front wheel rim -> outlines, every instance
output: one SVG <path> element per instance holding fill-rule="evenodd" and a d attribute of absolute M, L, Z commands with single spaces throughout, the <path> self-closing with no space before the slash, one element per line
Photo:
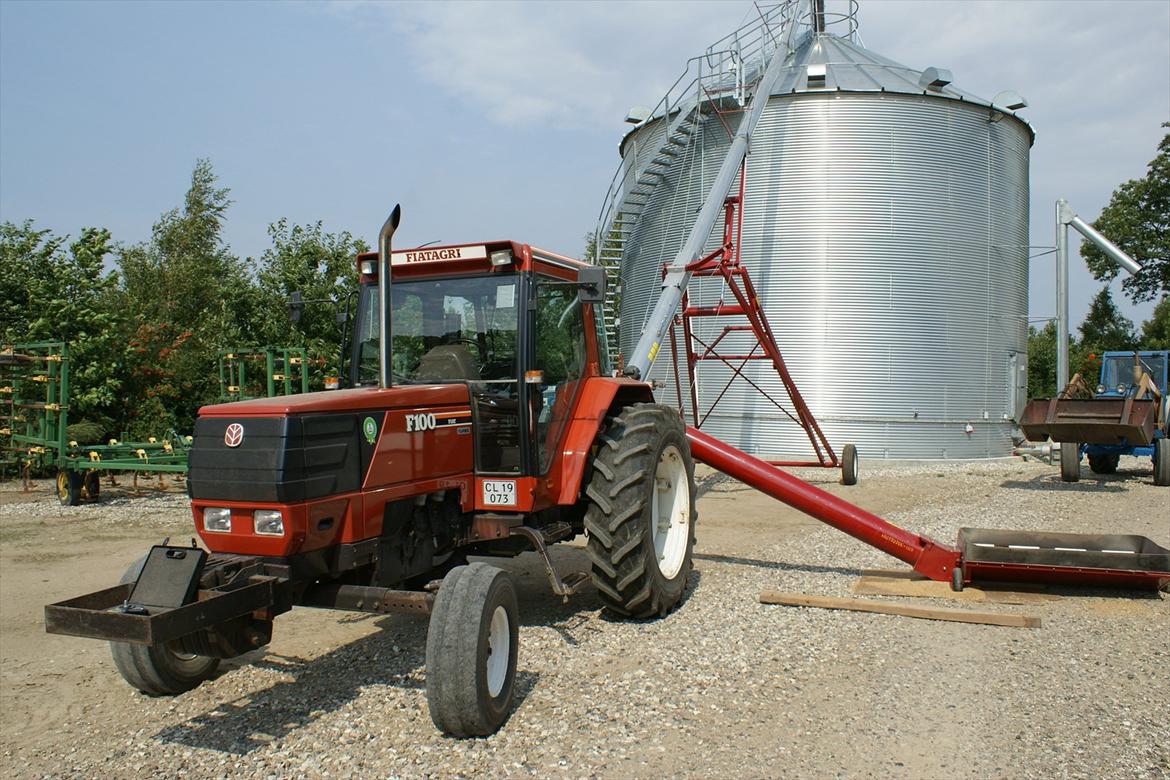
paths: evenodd
<path fill-rule="evenodd" d="M 64 501 L 68 499 L 68 478 L 65 472 L 58 472 L 57 481 L 57 493 L 59 500 Z"/>
<path fill-rule="evenodd" d="M 507 612 L 503 606 L 497 606 L 492 613 L 487 640 L 486 671 L 486 681 L 489 695 L 494 698 L 500 694 L 506 681 L 510 657 L 510 622 Z"/>
<path fill-rule="evenodd" d="M 678 448 L 672 445 L 663 450 L 655 471 L 651 499 L 651 529 L 653 545 L 658 567 L 664 577 L 671 579 L 678 575 L 685 559 L 689 533 L 690 505 L 689 480 L 684 459 Z"/>

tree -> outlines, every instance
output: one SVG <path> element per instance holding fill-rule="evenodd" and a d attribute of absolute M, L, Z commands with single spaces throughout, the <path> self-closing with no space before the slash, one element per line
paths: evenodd
<path fill-rule="evenodd" d="M 1123 290 L 1134 303 L 1152 300 L 1161 294 L 1170 293 L 1170 131 L 1159 143 L 1157 156 L 1149 164 L 1147 173 L 1143 178 L 1126 181 L 1113 194 L 1111 199 L 1093 226 L 1144 266 L 1141 273 L 1123 280 Z M 1095 246 L 1088 242 L 1082 242 L 1081 253 L 1094 277 L 1099 280 L 1112 280 L 1120 270 Z M 1161 126 L 1170 128 L 1170 121 Z"/>
<path fill-rule="evenodd" d="M 299 290 L 304 300 L 334 300 L 342 310 L 348 309 L 357 286 L 355 255 L 368 250 L 368 246 L 348 232 L 330 233 L 324 231 L 321 223 L 289 226 L 287 220 L 282 219 L 267 228 L 274 245 L 262 254 L 257 278 L 256 299 L 249 335 L 255 345 L 286 346 L 305 346 L 309 354 L 321 361 L 313 372 L 315 389 L 320 389 L 322 375 L 338 376 L 341 368 L 339 364 L 341 327 L 336 320 L 334 307 L 324 303 L 309 303 L 304 308 L 298 323 L 290 323 L 287 305 L 291 292 Z"/>
<path fill-rule="evenodd" d="M 1141 348 L 1145 350 L 1170 350 L 1170 296 L 1164 296 L 1155 308 L 1150 319 L 1142 324 Z"/>
<path fill-rule="evenodd" d="M 239 324 L 250 321 L 256 296 L 244 266 L 222 240 L 223 221 L 230 202 L 228 189 L 216 187 L 217 178 L 208 160 L 198 160 L 182 206 L 164 213 L 153 227 L 150 241 L 123 250 L 120 256 L 123 305 L 132 314 L 126 329 L 126 363 L 129 370 L 126 419 L 133 437 L 162 436 L 169 430 L 190 431 L 199 406 L 215 401 L 220 393 L 215 369 L 217 349 L 239 343 L 242 334 Z"/>
<path fill-rule="evenodd" d="M 1056 322 L 1050 319 L 1041 330 L 1029 325 L 1028 346 L 1028 398 L 1053 397 L 1056 393 Z"/>
<path fill-rule="evenodd" d="M 1085 319 L 1079 327 L 1081 338 L 1071 351 L 1070 362 L 1074 373 L 1079 372 L 1091 386 L 1099 374 L 1101 361 L 1100 356 L 1104 351 L 1134 350 L 1137 346 L 1137 339 L 1132 321 L 1122 315 L 1113 301 L 1109 288 L 1104 286 L 1094 298 Z"/>
<path fill-rule="evenodd" d="M 7 344 L 34 340 L 32 320 L 47 313 L 42 310 L 39 294 L 56 286 L 55 268 L 60 258 L 61 247 L 67 239 L 53 236 L 51 230 L 37 230 L 30 219 L 18 226 L 10 222 L 0 223 L 0 340 Z"/>
<path fill-rule="evenodd" d="M 123 372 L 119 354 L 120 329 L 123 317 L 117 300 L 117 275 L 104 269 L 105 258 L 115 249 L 108 229 L 84 228 L 79 238 L 64 249 L 68 237 L 56 237 L 48 230 L 36 230 L 30 220 L 19 226 L 5 222 L 0 228 L 0 337 L 4 343 L 43 341 L 64 341 L 69 347 L 69 416 L 72 426 L 86 421 L 94 442 L 115 430 L 122 392 Z"/>

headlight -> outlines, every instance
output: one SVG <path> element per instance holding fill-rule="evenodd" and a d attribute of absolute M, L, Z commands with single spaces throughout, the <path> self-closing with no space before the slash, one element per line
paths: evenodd
<path fill-rule="evenodd" d="M 1124 395 L 1126 391 L 1126 384 L 1119 384 L 1116 389 L 1118 394 Z"/>
<path fill-rule="evenodd" d="M 203 509 L 203 523 L 205 531 L 223 533 L 227 533 L 231 531 L 231 517 L 230 510 L 226 508 L 209 508 Z"/>
<path fill-rule="evenodd" d="M 374 276 L 377 272 L 377 268 L 376 261 L 372 260 L 363 260 L 360 264 L 360 274 L 367 276 Z"/>
<path fill-rule="evenodd" d="M 253 514 L 255 533 L 259 535 L 267 535 L 280 536 L 284 535 L 283 521 L 282 516 L 279 510 L 256 510 Z"/>
<path fill-rule="evenodd" d="M 1106 389 L 1104 385 L 1103 384 L 1099 384 L 1096 389 L 1097 394 L 1102 394 L 1104 393 Z"/>

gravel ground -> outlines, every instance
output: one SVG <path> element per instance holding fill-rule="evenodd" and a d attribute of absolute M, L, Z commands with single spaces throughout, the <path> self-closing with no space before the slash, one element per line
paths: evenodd
<path fill-rule="evenodd" d="M 621 622 L 605 617 L 591 589 L 565 605 L 549 593 L 539 564 L 530 554 L 504 563 L 519 579 L 522 618 L 517 707 L 504 729 L 489 739 L 454 741 L 437 735 L 426 712 L 423 664 L 426 627 L 422 620 L 297 610 L 277 621 L 274 645 L 230 664 L 231 671 L 173 700 L 144 698 L 120 683 L 107 660 L 73 685 L 77 700 L 44 735 L 6 719 L 0 770 L 7 776 L 52 777 L 630 777 L 1066 777 L 1107 778 L 1170 777 L 1170 608 L 1164 595 L 1064 590 L 1060 600 L 1022 606 L 981 604 L 975 608 L 1042 616 L 1041 629 L 1015 629 L 757 604 L 762 588 L 846 596 L 862 568 L 893 568 L 897 562 L 827 527 L 806 521 L 738 483 L 708 472 L 702 476 L 699 540 L 691 588 L 679 609 L 659 622 Z M 869 496 L 905 506 L 886 518 L 949 543 L 961 526 L 1093 532 L 1136 532 L 1170 547 L 1170 493 L 1151 484 L 1148 461 L 1124 458 L 1118 476 L 1062 485 L 1051 466 L 1030 462 L 866 464 L 861 476 Z M 19 518 L 82 515 L 87 524 L 146 524 L 145 530 L 183 525 L 187 505 L 181 496 L 168 495 L 66 511 L 48 501 L 0 506 L 0 531 L 13 528 Z M 52 685 L 37 686 L 43 660 L 8 664 L 2 693 L 47 696 Z M 40 650 L 66 660 L 86 641 L 51 637 Z M 582 550 L 569 544 L 553 552 L 564 571 L 586 568 Z M 802 474 L 846 498 L 850 489 L 829 486 L 824 471 Z M 753 534 L 729 527 L 755 522 Z M 963 602 L 920 602 L 960 608 Z"/>

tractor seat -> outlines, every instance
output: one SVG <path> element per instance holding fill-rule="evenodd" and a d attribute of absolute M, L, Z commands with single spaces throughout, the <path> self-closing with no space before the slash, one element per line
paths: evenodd
<path fill-rule="evenodd" d="M 479 370 L 467 347 L 461 344 L 447 344 L 433 347 L 422 358 L 415 372 L 415 379 L 425 381 L 477 381 L 481 379 Z"/>

